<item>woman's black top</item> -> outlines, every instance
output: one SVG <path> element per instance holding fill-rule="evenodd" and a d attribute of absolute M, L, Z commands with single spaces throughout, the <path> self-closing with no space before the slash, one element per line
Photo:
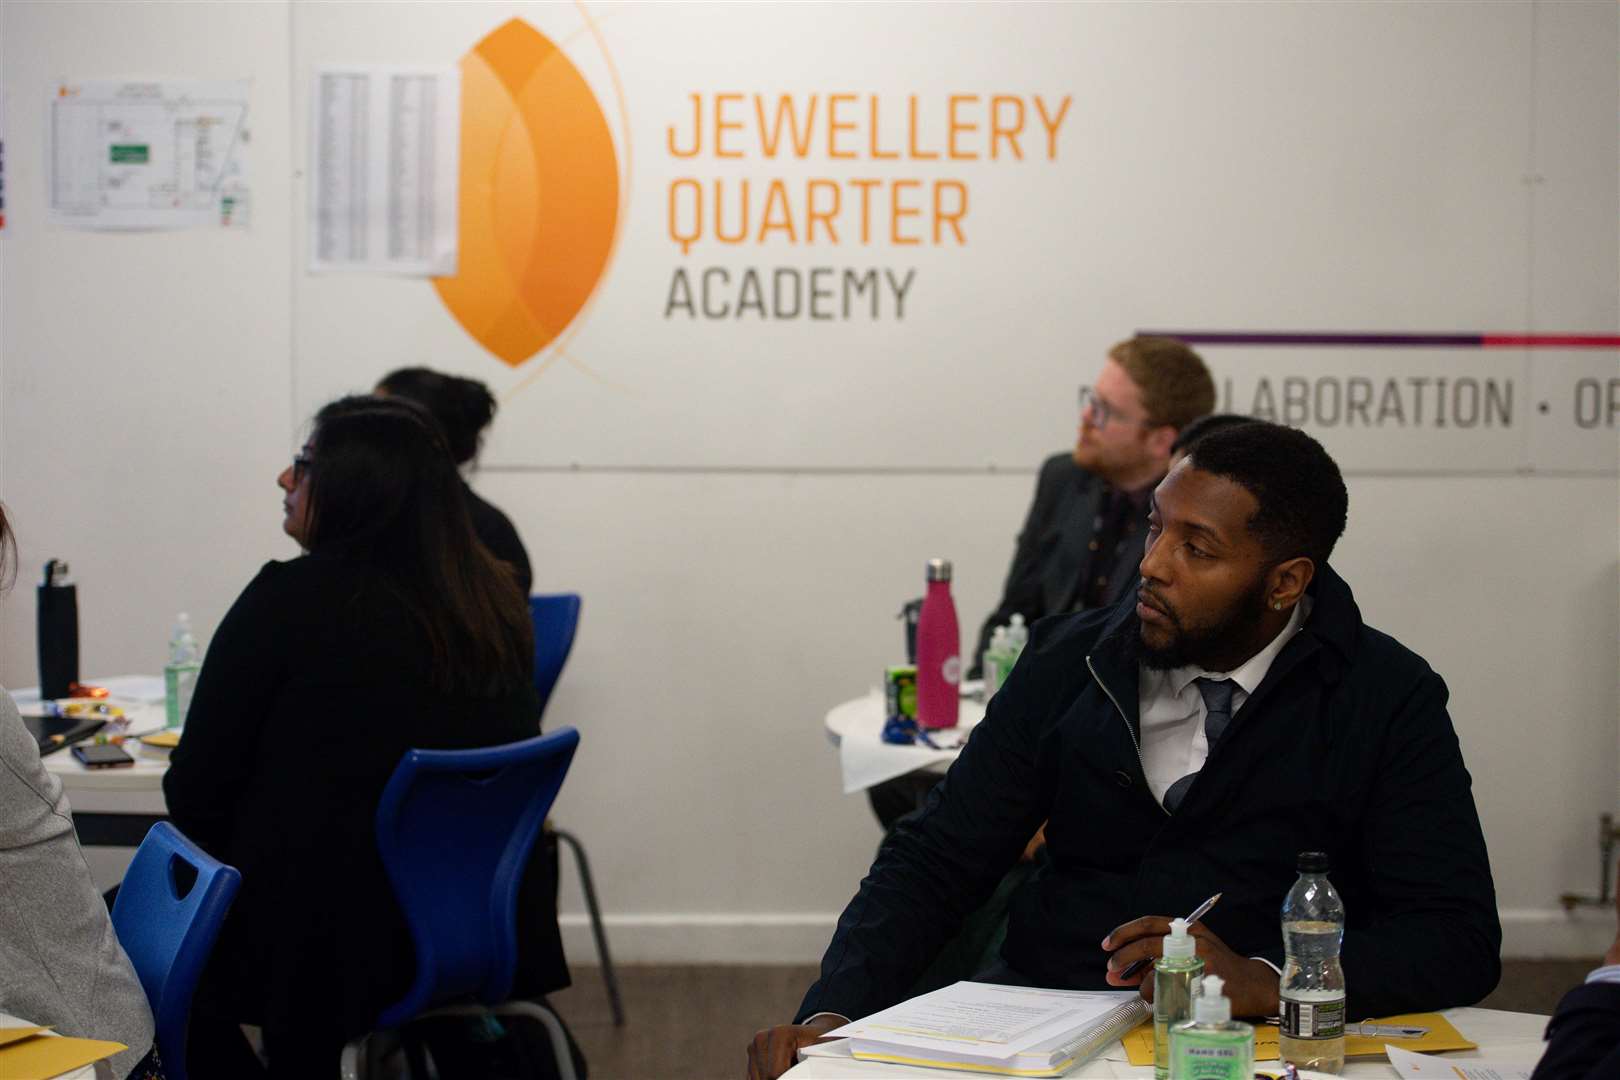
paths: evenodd
<path fill-rule="evenodd" d="M 381 793 L 406 748 L 475 748 L 528 738 L 538 732 L 538 701 L 528 681 L 493 698 L 451 697 L 428 686 L 429 645 L 378 571 L 326 556 L 310 555 L 289 562 L 268 562 L 227 613 L 208 649 L 183 734 L 163 784 L 173 823 L 210 853 L 241 871 L 243 882 L 211 961 L 204 985 L 243 1021 L 284 1030 L 341 1024 L 345 1038 L 369 1029 L 378 1012 L 402 996 L 414 973 L 413 947 L 375 846 L 374 818 Z M 555 918 L 555 895 L 549 858 L 532 861 L 519 907 L 534 923 L 521 926 L 520 989 L 539 994 L 568 984 Z"/>
<path fill-rule="evenodd" d="M 531 567 L 526 550 L 509 518 L 500 510 L 477 495 L 470 487 L 463 484 L 474 531 L 480 541 L 499 559 L 510 565 L 523 595 L 529 597 L 532 585 Z"/>

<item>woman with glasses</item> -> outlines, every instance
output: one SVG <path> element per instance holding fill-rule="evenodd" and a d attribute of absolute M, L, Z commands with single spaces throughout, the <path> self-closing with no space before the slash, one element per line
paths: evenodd
<path fill-rule="evenodd" d="M 206 973 L 191 1027 L 192 1075 L 232 1078 L 259 1074 L 259 1066 L 236 1025 L 259 1025 L 272 1077 L 335 1077 L 343 1043 L 370 1028 L 380 1010 L 400 997 L 413 976 L 412 945 L 375 847 L 374 816 L 381 792 L 405 749 L 485 747 L 536 734 L 539 705 L 531 684 L 532 634 L 525 599 L 508 572 L 475 537 L 460 476 L 439 429 L 421 408 L 397 398 L 353 397 L 330 404 L 318 413 L 310 439 L 281 476 L 285 529 L 306 551 L 299 559 L 267 563 L 228 612 L 211 643 L 164 787 L 171 819 L 206 850 L 242 871 L 243 883 Z M 567 983 L 554 919 L 541 921 L 518 959 L 531 989 L 541 993 Z M 551 882 L 535 880 L 524 887 L 540 906 L 551 902 Z"/>

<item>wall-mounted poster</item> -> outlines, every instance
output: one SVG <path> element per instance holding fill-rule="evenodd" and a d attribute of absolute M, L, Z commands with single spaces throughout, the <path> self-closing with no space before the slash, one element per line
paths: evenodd
<path fill-rule="evenodd" d="M 54 225 L 94 229 L 174 229 L 208 227 L 246 228 L 251 206 L 247 167 L 249 84 L 245 81 L 85 81 L 57 83 L 48 104 L 48 219 Z"/>

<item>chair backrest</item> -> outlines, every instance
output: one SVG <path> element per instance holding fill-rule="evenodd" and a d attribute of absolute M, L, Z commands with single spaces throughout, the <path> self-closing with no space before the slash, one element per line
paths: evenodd
<path fill-rule="evenodd" d="M 542 713 L 568 657 L 574 640 L 582 603 L 578 593 L 531 596 L 529 601 L 535 644 L 533 681 L 539 696 Z"/>
<path fill-rule="evenodd" d="M 191 1003 L 198 982 L 241 881 L 239 871 L 209 856 L 167 821 L 154 824 L 140 846 L 119 887 L 112 913 L 112 923 L 145 991 L 154 1016 L 157 1045 L 166 1075 L 173 1080 L 186 1080 L 185 1053 Z M 194 874 L 188 890 L 183 883 Z"/>
<path fill-rule="evenodd" d="M 398 1027 L 429 1005 L 473 995 L 488 1005 L 505 1001 L 512 988 L 517 960 L 516 913 L 519 885 L 539 830 L 560 789 L 578 743 L 578 733 L 571 727 L 519 742 L 476 750 L 409 750 L 401 760 L 382 795 L 376 818 L 377 847 L 410 929 L 416 952 L 416 977 L 406 996 L 381 1014 L 378 1028 Z"/>

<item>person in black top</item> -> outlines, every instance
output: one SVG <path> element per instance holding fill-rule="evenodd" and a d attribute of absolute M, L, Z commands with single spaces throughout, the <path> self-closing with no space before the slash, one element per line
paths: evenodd
<path fill-rule="evenodd" d="M 1353 593 L 1328 560 L 1347 522 L 1348 496 L 1338 467 L 1315 440 L 1295 429 L 1254 421 L 1207 435 L 1155 489 L 1134 589 L 1114 607 L 1044 619 L 982 721 L 921 812 L 899 821 L 843 915 L 793 1024 L 759 1031 L 749 1049 L 749 1080 L 771 1080 L 792 1065 L 795 1051 L 840 1023 L 894 1005 L 1015 862 L 1037 824 L 1046 820 L 1047 862 L 1013 892 L 1000 956 L 976 976 L 987 981 L 1078 990 L 1152 986 L 1132 965 L 1158 956 L 1170 919 L 1220 891 L 1223 900 L 1191 929 L 1207 971 L 1224 977 L 1234 1016 L 1275 1015 L 1283 952 L 1278 913 L 1301 851 L 1326 851 L 1348 916 L 1341 952 L 1351 1016 L 1378 1016 L 1469 1005 L 1494 990 L 1500 974 L 1501 931 L 1487 852 L 1443 681 L 1419 656 L 1364 622 Z"/>
<path fill-rule="evenodd" d="M 1533 1080 L 1609 1080 L 1620 1075 L 1620 930 L 1604 955 L 1601 966 L 1589 974 L 1585 982 L 1568 992 L 1560 1003 L 1546 1030 L 1547 1047 L 1533 1075 Z M 1616 896 L 1616 908 L 1620 912 L 1620 895 Z"/>
<path fill-rule="evenodd" d="M 481 446 L 482 433 L 492 421 L 498 406 L 494 397 L 482 382 L 418 367 L 398 369 L 383 378 L 375 388 L 378 395 L 403 397 L 424 406 L 442 430 L 456 465 L 465 466 L 474 461 Z M 500 510 L 477 495 L 465 482 L 463 488 L 477 538 L 498 558 L 510 566 L 525 597 L 532 588 L 531 565 L 524 545 L 510 519 Z"/>
<path fill-rule="evenodd" d="M 1078 434 L 1074 448 L 1051 456 L 1043 463 L 997 606 L 986 618 L 963 661 L 970 679 L 982 676 L 982 658 L 996 626 L 1007 625 L 1016 612 L 1031 626 L 1045 616 L 1109 606 L 1129 591 L 1144 534 L 1149 493 L 1168 470 L 1172 445 L 1182 428 L 1215 408 L 1215 385 L 1201 357 L 1180 340 L 1140 335 L 1113 345 L 1092 386 L 1081 387 Z M 900 817 L 919 808 L 936 779 L 932 774 L 911 773 L 869 788 L 868 799 L 886 834 Z"/>
<path fill-rule="evenodd" d="M 1134 580 L 1132 552 L 1140 546 L 1145 525 L 1148 494 L 1168 470 L 1173 443 L 1182 429 L 1214 408 L 1217 399 L 1213 380 L 1199 355 L 1179 340 L 1140 335 L 1113 345 L 1092 386 L 1081 388 L 1080 423 L 1075 448 L 1049 457 L 1041 467 L 1036 492 L 1021 530 L 999 603 L 982 625 L 969 665 L 974 676 L 995 626 L 1008 624 L 1013 613 L 1022 614 L 1028 626 L 1048 615 L 1108 606 L 1125 594 Z"/>
<path fill-rule="evenodd" d="M 377 853 L 373 820 L 381 792 L 406 749 L 488 747 L 537 734 L 539 703 L 531 683 L 532 631 L 524 599 L 508 573 L 474 537 L 460 477 L 439 430 L 420 407 L 399 399 L 355 397 L 321 409 L 310 440 L 277 481 L 285 493 L 283 527 L 308 553 L 289 562 L 268 562 L 235 602 L 213 637 L 163 789 L 173 823 L 210 853 L 241 871 L 243 881 L 199 988 L 190 1037 L 190 1073 L 202 1077 L 251 1077 L 261 1070 L 236 1025 L 261 1025 L 271 1077 L 335 1077 L 343 1043 L 369 1030 L 379 1012 L 403 994 L 414 972 L 411 938 Z M 544 860 L 534 861 L 520 907 L 536 919 L 521 930 L 520 981 L 538 994 L 568 984 Z"/>

